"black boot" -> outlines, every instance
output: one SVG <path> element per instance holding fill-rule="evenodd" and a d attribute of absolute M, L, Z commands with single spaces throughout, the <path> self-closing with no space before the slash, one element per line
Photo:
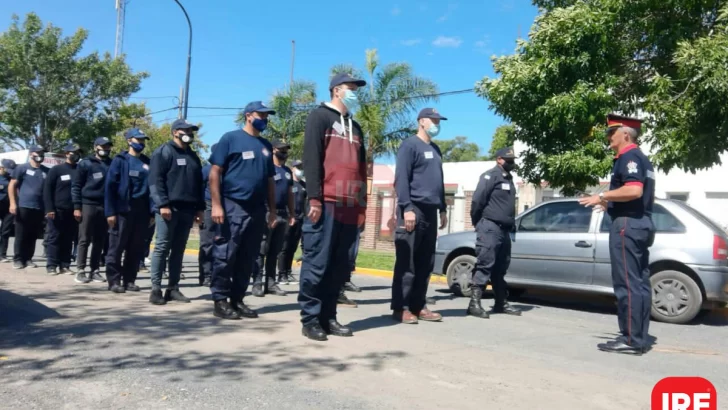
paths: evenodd
<path fill-rule="evenodd" d="M 483 291 L 481 287 L 474 285 L 471 286 L 472 293 L 469 305 L 467 309 L 467 315 L 473 316 L 486 319 L 489 318 L 488 312 L 482 307 L 481 303 L 482 295 Z"/>
<path fill-rule="evenodd" d="M 302 335 L 312 340 L 319 341 L 324 341 L 328 340 L 326 333 L 319 323 L 316 323 L 308 325 L 304 325 L 302 331 Z"/>
<path fill-rule="evenodd" d="M 167 301 L 166 300 L 163 296 L 161 289 L 153 289 L 150 294 L 149 301 L 151 304 L 158 305 L 165 305 Z"/>
<path fill-rule="evenodd" d="M 233 307 L 242 317 L 247 318 L 257 318 L 259 317 L 258 313 L 254 310 L 248 307 L 242 300 L 238 300 L 233 303 Z"/>
<path fill-rule="evenodd" d="M 340 324 L 337 320 L 332 319 L 327 322 L 325 326 L 322 326 L 325 330 L 327 334 L 343 337 L 349 337 L 353 336 L 353 332 L 350 328 Z"/>
<path fill-rule="evenodd" d="M 521 316 L 522 311 L 512 306 L 508 303 L 504 301 L 500 303 L 496 302 L 493 307 L 491 313 L 496 314 L 505 314 L 517 316 Z"/>
<path fill-rule="evenodd" d="M 227 300 L 222 299 L 214 302 L 214 316 L 223 319 L 235 320 L 239 320 L 241 317 L 239 313 L 231 307 Z"/>

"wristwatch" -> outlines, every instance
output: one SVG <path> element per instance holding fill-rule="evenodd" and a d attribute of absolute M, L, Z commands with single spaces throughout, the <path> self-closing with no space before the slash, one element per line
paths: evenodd
<path fill-rule="evenodd" d="M 600 192 L 602 193 L 599 193 L 599 196 L 600 200 L 604 201 L 604 192 Z"/>

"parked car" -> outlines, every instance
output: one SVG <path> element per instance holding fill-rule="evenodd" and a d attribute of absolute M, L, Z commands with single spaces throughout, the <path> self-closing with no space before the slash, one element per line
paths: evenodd
<path fill-rule="evenodd" d="M 543 288 L 613 295 L 608 237 L 611 220 L 607 214 L 582 206 L 573 198 L 544 202 L 520 214 L 516 219 L 516 231 L 512 236 L 512 260 L 506 277 L 511 293 L 530 288 Z M 652 317 L 659 321 L 682 324 L 691 322 L 701 310 L 725 305 L 728 300 L 728 235 L 715 222 L 681 201 L 657 199 L 654 206 L 653 222 L 656 229 L 655 242 L 651 248 L 649 261 L 653 294 Z M 466 231 L 442 236 L 438 238 L 434 273 L 447 275 L 448 286 L 457 294 L 470 297 L 470 281 L 475 262 L 475 231 Z"/>

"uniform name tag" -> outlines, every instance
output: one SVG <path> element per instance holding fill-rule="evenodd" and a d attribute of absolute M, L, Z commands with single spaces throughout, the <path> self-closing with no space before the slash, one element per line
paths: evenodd
<path fill-rule="evenodd" d="M 281 179 L 281 178 L 280 174 L 275 174 L 274 176 L 274 180 L 277 181 Z"/>
<path fill-rule="evenodd" d="M 71 176 L 69 175 L 63 175 L 59 178 L 63 181 L 67 181 L 71 180 Z"/>
<path fill-rule="evenodd" d="M 429 151 L 424 153 L 424 157 L 427 159 L 431 159 L 435 156 L 433 156 L 433 152 L 431 151 Z"/>
<path fill-rule="evenodd" d="M 4 190 L 5 188 L 5 186 L 4 185 L 0 185 L 0 190 Z"/>
<path fill-rule="evenodd" d="M 135 177 L 139 176 L 139 171 L 137 170 L 130 170 L 129 172 L 129 176 Z"/>
<path fill-rule="evenodd" d="M 180 166 L 185 166 L 186 164 L 186 159 L 184 158 L 181 158 L 177 159 L 177 165 Z"/>
<path fill-rule="evenodd" d="M 255 156 L 254 151 L 247 151 L 242 153 L 242 157 L 244 160 L 253 159 Z"/>
<path fill-rule="evenodd" d="M 503 183 L 502 186 L 502 190 L 510 190 L 510 185 L 507 183 Z"/>
<path fill-rule="evenodd" d="M 35 172 L 34 170 L 26 170 L 26 174 L 30 176 L 34 176 Z"/>
<path fill-rule="evenodd" d="M 103 173 L 99 172 L 95 172 L 97 173 L 93 173 L 93 175 L 92 175 L 94 179 L 99 179 L 103 178 Z"/>

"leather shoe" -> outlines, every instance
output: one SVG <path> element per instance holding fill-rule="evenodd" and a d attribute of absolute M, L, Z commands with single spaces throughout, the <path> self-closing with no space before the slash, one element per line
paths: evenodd
<path fill-rule="evenodd" d="M 302 332 L 303 336 L 315 341 L 327 341 L 328 339 L 326 333 L 323 329 L 320 324 L 316 323 L 309 325 L 303 325 Z"/>
<path fill-rule="evenodd" d="M 626 354 L 630 355 L 641 356 L 645 351 L 641 348 L 632 346 L 625 343 L 621 341 L 611 341 L 613 342 L 602 343 L 597 345 L 598 349 L 605 352 Z"/>
<path fill-rule="evenodd" d="M 247 318 L 257 318 L 259 317 L 258 313 L 254 310 L 250 308 L 241 300 L 235 302 L 232 306 L 242 317 Z"/>
<path fill-rule="evenodd" d="M 442 321 L 442 315 L 438 313 L 430 311 L 429 309 L 425 308 L 424 308 L 419 312 L 418 317 L 419 321 L 420 320 L 432 322 L 437 322 Z"/>
<path fill-rule="evenodd" d="M 349 328 L 338 323 L 334 318 L 328 321 L 326 328 L 326 333 L 331 335 L 343 337 L 349 337 L 353 336 L 353 331 Z"/>
<path fill-rule="evenodd" d="M 508 303 L 507 302 L 501 305 L 496 305 L 492 307 L 491 313 L 496 314 L 505 314 L 517 316 L 521 316 L 522 312 L 518 309 L 512 306 Z"/>
<path fill-rule="evenodd" d="M 231 307 L 227 300 L 222 299 L 214 302 L 214 310 L 213 314 L 217 317 L 222 319 L 235 320 L 239 320 L 241 317 L 239 313 Z"/>
<path fill-rule="evenodd" d="M 344 290 L 357 293 L 362 292 L 362 289 L 353 283 L 354 282 L 349 281 L 344 284 Z"/>
<path fill-rule="evenodd" d="M 418 318 L 412 313 L 408 310 L 404 310 L 400 311 L 393 311 L 393 319 L 404 324 L 418 324 Z"/>

